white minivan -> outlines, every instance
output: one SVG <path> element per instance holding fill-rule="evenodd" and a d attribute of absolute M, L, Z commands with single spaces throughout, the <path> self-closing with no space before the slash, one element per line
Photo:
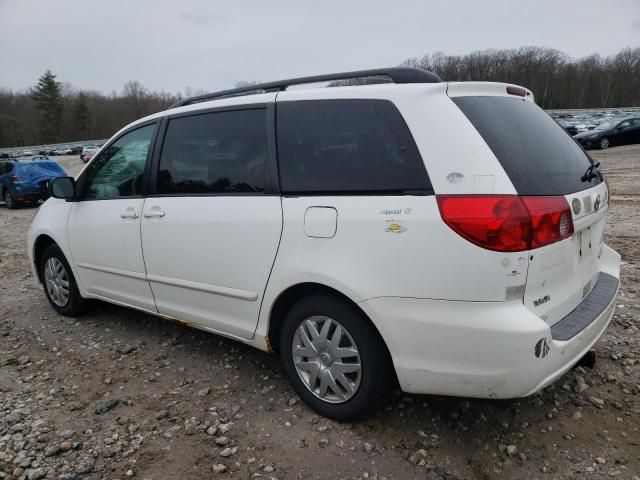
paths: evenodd
<path fill-rule="evenodd" d="M 28 233 L 31 265 L 54 309 L 64 315 L 78 315 L 88 299 L 98 299 L 149 312 L 280 354 L 285 372 L 298 395 L 317 412 L 338 420 L 361 419 L 383 405 L 397 385 L 405 392 L 487 398 L 525 397 L 548 385 L 576 364 L 601 336 L 611 318 L 619 282 L 620 256 L 602 241 L 608 206 L 608 189 L 596 164 L 571 137 L 534 103 L 531 91 L 512 85 L 482 82 L 444 83 L 431 72 L 394 68 L 287 80 L 189 98 L 165 111 L 137 120 L 114 135 L 75 179 L 66 176 L 50 183 L 52 197 L 39 210 Z M 394 82 L 329 88 L 286 89 L 292 85 L 384 75 Z"/>

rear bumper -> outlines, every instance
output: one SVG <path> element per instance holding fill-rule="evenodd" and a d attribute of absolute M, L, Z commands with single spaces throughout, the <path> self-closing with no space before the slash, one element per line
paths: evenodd
<path fill-rule="evenodd" d="M 602 281 L 616 284 L 605 291 L 609 298 L 599 298 L 598 311 L 591 309 L 588 321 L 572 322 L 571 336 L 565 340 L 567 334 L 553 336 L 553 330 L 548 324 L 525 308 L 521 301 L 507 302 L 467 302 L 389 297 L 377 298 L 361 302 L 361 306 L 374 322 L 385 340 L 392 356 L 401 388 L 409 393 L 436 394 L 483 398 L 514 398 L 530 395 L 551 383 L 571 368 L 598 340 L 608 325 L 613 313 L 618 287 L 620 256 L 605 244 L 600 262 Z M 590 294 L 580 306 L 587 304 Z"/>
<path fill-rule="evenodd" d="M 48 198 L 48 192 L 44 185 L 33 186 L 16 186 L 14 195 L 17 200 L 21 201 L 25 200 L 30 201 L 34 201 Z"/>
<path fill-rule="evenodd" d="M 16 200 L 19 201 L 34 201 L 43 200 L 47 198 L 44 194 L 40 193 L 30 193 L 26 194 L 19 194 L 16 196 Z"/>

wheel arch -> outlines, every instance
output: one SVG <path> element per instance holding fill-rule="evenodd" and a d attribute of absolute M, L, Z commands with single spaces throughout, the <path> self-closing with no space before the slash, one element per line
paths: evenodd
<path fill-rule="evenodd" d="M 348 304 L 358 311 L 362 316 L 371 326 L 384 346 L 389 361 L 395 374 L 395 367 L 388 344 L 373 320 L 370 317 L 358 304 L 345 294 L 334 288 L 320 283 L 310 282 L 305 282 L 290 286 L 281 292 L 273 303 L 269 315 L 269 320 L 267 332 L 267 338 L 272 351 L 279 352 L 279 341 L 280 333 L 286 313 L 296 302 L 302 298 L 316 294 L 324 294 L 332 296 L 341 300 Z"/>
<path fill-rule="evenodd" d="M 33 249 L 33 260 L 38 279 L 41 284 L 43 280 L 39 266 L 41 256 L 45 248 L 50 245 L 58 245 L 56 241 L 53 238 L 46 234 L 40 234 L 34 242 Z"/>

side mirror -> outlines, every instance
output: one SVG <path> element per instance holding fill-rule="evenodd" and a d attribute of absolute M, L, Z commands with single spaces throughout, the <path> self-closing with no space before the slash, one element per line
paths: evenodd
<path fill-rule="evenodd" d="M 49 192 L 52 197 L 57 198 L 69 200 L 75 198 L 75 179 L 72 177 L 57 177 L 49 182 Z"/>

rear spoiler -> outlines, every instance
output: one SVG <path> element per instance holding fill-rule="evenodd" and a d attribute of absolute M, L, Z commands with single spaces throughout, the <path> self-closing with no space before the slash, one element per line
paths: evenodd
<path fill-rule="evenodd" d="M 534 101 L 534 95 L 530 90 L 520 86 L 505 83 L 489 82 L 449 82 L 447 85 L 447 94 L 449 97 L 472 96 L 506 96 L 518 98 L 519 97 L 529 101 Z"/>

